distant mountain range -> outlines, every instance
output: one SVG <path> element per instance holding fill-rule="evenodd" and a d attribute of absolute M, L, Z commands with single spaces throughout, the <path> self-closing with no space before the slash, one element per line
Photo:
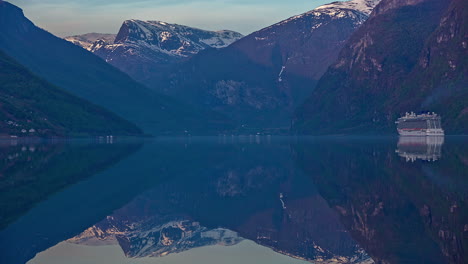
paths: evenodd
<path fill-rule="evenodd" d="M 128 76 L 89 52 L 49 33 L 37 27 L 23 15 L 22 10 L 8 2 L 0 1 L 0 49 L 36 74 L 51 83 L 66 90 L 75 95 L 108 109 L 139 126 L 147 133 L 154 134 L 181 134 L 214 133 L 229 127 L 229 122 L 222 116 L 212 112 L 202 111 L 150 90 L 132 79 Z"/>
<path fill-rule="evenodd" d="M 157 21 L 126 20 L 123 23 L 117 35 L 92 33 L 78 36 L 66 37 L 65 39 L 90 51 L 102 58 L 107 62 L 128 74 L 136 80 L 146 84 L 156 85 L 153 81 L 164 69 L 174 64 L 190 57 L 207 48 L 222 48 L 243 37 L 240 33 L 226 30 L 214 32 L 181 25 L 173 24 Z"/>
<path fill-rule="evenodd" d="M 468 133 L 468 59 L 468 2 L 461 0 L 444 1 L 432 0 L 382 0 L 366 23 L 353 35 L 340 53 L 338 60 L 332 65 L 321 79 L 317 87 L 307 101 L 297 112 L 295 123 L 296 132 L 300 134 L 359 133 L 394 132 L 394 121 L 405 112 L 416 111 L 434 111 L 442 116 L 443 126 L 448 133 Z"/>
<path fill-rule="evenodd" d="M 280 22 L 244 37 L 233 31 L 209 31 L 158 21 L 126 20 L 116 35 L 93 33 L 60 39 L 37 27 L 25 17 L 20 9 L 6 2 L 0 1 L 0 49 L 41 78 L 80 97 L 114 112 L 152 134 L 178 134 L 261 133 L 284 134 L 291 133 L 290 128 L 297 134 L 324 134 L 393 133 L 396 118 L 406 112 L 434 111 L 441 115 L 446 133 L 467 133 L 468 129 L 467 28 L 467 4 L 460 0 L 352 0 L 345 2 L 334 2 Z"/>
<path fill-rule="evenodd" d="M 309 12 L 288 19 L 242 38 L 240 34 L 230 31 L 212 32 L 156 21 L 147 21 L 129 20 L 124 22 L 114 42 L 103 39 L 99 40 L 96 34 L 85 35 L 65 38 L 89 50 L 153 89 L 191 104 L 201 106 L 206 109 L 220 112 L 236 121 L 238 126 L 243 130 L 267 128 L 284 131 L 288 131 L 293 110 L 303 102 L 313 89 L 315 83 L 335 60 L 347 39 L 367 18 L 379 0 L 355 0 L 347 2 L 336 2 L 319 7 Z M 204 49 L 209 46 L 223 49 Z M 103 38 L 112 36 L 103 35 Z"/>
<path fill-rule="evenodd" d="M 104 109 L 72 95 L 37 77 L 28 70 L 1 52 L 0 53 L 0 136 L 27 136 L 31 137 L 58 136 L 79 136 L 102 135 L 141 135 L 141 130 L 133 124 Z"/>

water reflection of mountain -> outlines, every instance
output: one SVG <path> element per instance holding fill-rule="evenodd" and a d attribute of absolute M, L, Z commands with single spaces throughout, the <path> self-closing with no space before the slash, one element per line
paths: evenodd
<path fill-rule="evenodd" d="M 140 144 L 110 144 L 85 141 L 71 143 L 59 140 L 50 141 L 46 144 L 38 140 L 0 140 L 0 230 L 31 208 L 37 203 L 63 188 L 88 177 L 114 164 L 137 149 Z"/>
<path fill-rule="evenodd" d="M 160 184 L 166 180 L 182 175 L 199 175 L 214 164 L 220 164 L 232 151 L 231 146 L 224 146 L 211 142 L 192 144 L 187 140 L 165 141 L 154 140 L 156 141 L 148 141 L 141 147 L 141 141 L 137 141 L 138 150 L 124 159 L 99 173 L 93 175 L 85 180 L 69 186 L 63 190 L 52 195 L 38 204 L 19 219 L 0 232 L 0 263 L 24 263 L 40 252 L 62 241 L 77 235 L 130 201 L 139 194 Z M 89 153 L 83 153 L 78 157 L 68 157 L 62 164 L 73 173 L 80 167 L 75 167 L 76 161 L 82 158 L 94 157 L 92 161 L 100 161 L 100 155 L 95 156 L 94 151 L 98 154 L 100 144 L 90 147 Z M 117 143 L 110 145 L 117 149 L 136 144 L 132 141 Z M 101 158 L 106 159 L 113 154 L 101 153 Z M 52 172 L 47 168 L 42 172 L 48 175 Z M 76 145 L 70 145 L 70 149 L 75 149 Z"/>
<path fill-rule="evenodd" d="M 50 196 L 0 233 L 0 263 L 23 263 L 35 254 L 64 240 L 74 243 L 90 245 L 119 244 L 127 257 L 135 258 L 173 254 L 207 245 L 233 245 L 244 239 L 249 239 L 283 254 L 317 263 L 443 263 L 466 263 L 468 227 L 467 190 L 468 150 L 465 143 L 446 138 L 443 157 L 436 162 L 406 162 L 395 153 L 396 140 L 391 139 L 323 139 L 317 140 L 279 141 L 233 143 L 213 141 L 148 142 L 136 152 L 106 170 Z"/>
<path fill-rule="evenodd" d="M 430 136 L 426 137 L 402 136 L 399 139 L 396 152 L 399 156 L 404 157 L 407 161 L 411 161 L 413 162 L 418 159 L 428 161 L 436 161 L 441 158 L 442 152 L 442 146 L 444 142 L 444 136 Z"/>
<path fill-rule="evenodd" d="M 463 141 L 446 144 L 443 159 L 433 163 L 422 162 L 408 163 L 399 159 L 393 152 L 393 141 L 386 144 L 359 142 L 349 142 L 341 144 L 304 144 L 296 146 L 296 155 L 298 163 L 315 182 L 320 193 L 328 203 L 340 216 L 341 221 L 354 238 L 377 263 L 467 263 L 468 241 L 468 210 L 466 202 L 468 197 L 468 179 L 466 178 L 468 169 L 468 151 Z"/>
<path fill-rule="evenodd" d="M 117 241 L 128 257 L 160 256 L 179 252 L 200 246 L 216 244 L 232 245 L 241 239 L 236 236 L 219 235 L 220 230 L 225 234 L 236 234 L 287 255 L 320 263 L 367 263 L 372 261 L 339 222 L 338 216 L 319 195 L 311 181 L 295 169 L 292 159 L 289 143 L 268 145 L 230 144 L 216 147 L 223 150 L 224 159 L 199 171 L 195 170 L 189 171 L 140 195 L 133 201 L 71 241 L 75 243 L 86 243 L 83 237 L 94 236 L 93 241 Z M 166 232 L 164 226 L 170 226 L 170 232 Z M 206 233 L 211 234 L 208 240 Z"/>
<path fill-rule="evenodd" d="M 67 241 L 71 243 L 94 246 L 99 245 L 106 245 L 119 244 L 127 257 L 131 258 L 152 257 L 161 257 L 170 254 L 179 253 L 194 248 L 215 245 L 232 246 L 244 240 L 239 237 L 237 233 L 223 228 L 210 229 L 200 226 L 199 222 L 195 222 L 188 220 L 178 220 L 165 223 L 161 225 L 154 219 L 147 219 L 136 222 L 121 222 L 113 217 L 109 217 L 104 221 L 86 230 L 81 234 Z"/>

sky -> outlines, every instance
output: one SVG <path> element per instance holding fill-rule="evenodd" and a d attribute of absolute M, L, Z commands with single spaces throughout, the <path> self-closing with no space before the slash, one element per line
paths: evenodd
<path fill-rule="evenodd" d="M 123 21 L 129 19 L 156 20 L 196 27 L 209 30 L 218 30 L 227 29 L 237 31 L 244 34 L 248 34 L 292 16 L 307 12 L 322 4 L 334 1 L 332 0 L 7 0 L 23 9 L 26 16 L 38 26 L 45 29 L 54 34 L 62 37 L 93 32 L 104 33 L 117 33 Z"/>

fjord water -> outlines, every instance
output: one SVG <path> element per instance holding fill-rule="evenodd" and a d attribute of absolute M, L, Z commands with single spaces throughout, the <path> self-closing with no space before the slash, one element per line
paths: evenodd
<path fill-rule="evenodd" d="M 258 136 L 235 137 L 223 136 L 212 138 L 186 138 L 135 140 L 67 141 L 40 142 L 30 141 L 3 141 L 0 145 L 0 263 L 48 263 L 283 263 L 466 263 L 468 259 L 468 137 L 428 138 L 358 137 L 281 138 Z"/>

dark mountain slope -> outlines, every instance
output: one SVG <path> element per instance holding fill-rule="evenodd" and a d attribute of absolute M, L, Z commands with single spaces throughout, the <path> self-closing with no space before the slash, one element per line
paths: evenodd
<path fill-rule="evenodd" d="M 215 114 L 209 113 L 198 114 L 197 111 L 172 99 L 149 90 L 133 80 L 125 74 L 108 64 L 98 57 L 81 48 L 55 36 L 37 27 L 23 15 L 22 9 L 1 0 L 0 5 L 0 49 L 37 74 L 52 83 L 67 90 L 72 93 L 108 109 L 135 123 L 149 133 L 159 134 L 172 133 L 181 133 L 186 130 L 193 132 L 210 130 L 217 130 L 222 122 Z"/>
<path fill-rule="evenodd" d="M 37 136 L 110 135 L 136 135 L 141 134 L 141 130 L 134 125 L 110 112 L 69 94 L 37 77 L 0 51 L 0 135 Z"/>
<path fill-rule="evenodd" d="M 377 7 L 369 19 L 350 39 L 341 52 L 338 60 L 321 79 L 316 89 L 304 105 L 297 112 L 295 128 L 299 133 L 312 134 L 335 133 L 390 132 L 394 131 L 394 122 L 398 116 L 405 112 L 414 111 L 436 111 L 443 116 L 444 126 L 448 133 L 466 132 L 467 98 L 467 69 L 466 65 L 467 49 L 462 43 L 467 43 L 466 20 L 466 2 L 453 0 L 449 9 L 450 1 L 426 0 L 383 0 Z"/>
<path fill-rule="evenodd" d="M 354 0 L 347 2 L 337 2 L 317 8 L 309 12 L 291 18 L 254 33 L 220 50 L 205 50 L 181 65 L 177 65 L 173 70 L 165 74 L 158 89 L 162 92 L 191 103 L 222 112 L 244 125 L 265 128 L 289 128 L 292 112 L 311 92 L 315 83 L 331 63 L 335 60 L 348 37 L 366 20 L 377 0 Z"/>

